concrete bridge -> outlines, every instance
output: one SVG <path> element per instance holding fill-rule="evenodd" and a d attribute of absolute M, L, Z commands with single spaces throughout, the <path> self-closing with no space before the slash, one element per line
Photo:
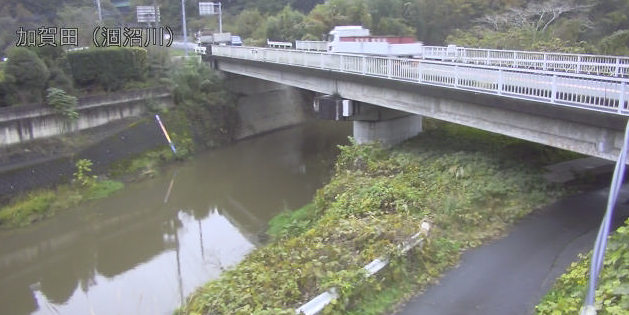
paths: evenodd
<path fill-rule="evenodd" d="M 623 142 L 624 130 L 629 112 L 629 58 L 605 56 L 577 55 L 468 49 L 441 50 L 428 47 L 424 59 L 396 58 L 252 47 L 212 46 L 210 60 L 216 69 L 235 75 L 270 81 L 316 92 L 340 100 L 349 100 L 353 102 L 339 102 L 338 115 L 354 122 L 354 136 L 359 143 L 378 140 L 388 144 L 397 143 L 420 132 L 422 116 L 426 116 L 602 158 L 613 160 L 617 158 Z"/>

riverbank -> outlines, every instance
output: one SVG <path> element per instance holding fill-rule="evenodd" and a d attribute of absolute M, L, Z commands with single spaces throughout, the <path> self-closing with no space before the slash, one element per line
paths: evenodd
<path fill-rule="evenodd" d="M 596 314 L 604 315 L 627 314 L 629 307 L 629 272 L 627 268 L 629 264 L 629 220 L 611 234 L 607 246 L 605 256 L 596 288 L 595 301 Z M 572 263 L 566 272 L 558 278 L 552 288 L 542 299 L 535 309 L 535 313 L 540 315 L 549 314 L 578 314 L 583 306 L 589 280 L 592 255 L 592 250 L 588 254 L 580 256 L 578 261 Z"/>
<path fill-rule="evenodd" d="M 147 315 L 170 313 L 182 304 L 184 298 L 206 282 L 219 276 L 223 268 L 229 268 L 238 262 L 250 251 L 264 242 L 264 229 L 268 220 L 283 210 L 296 208 L 310 201 L 316 190 L 329 180 L 339 144 L 346 144 L 352 125 L 342 122 L 314 121 L 306 124 L 247 139 L 217 149 L 197 152 L 188 160 L 169 164 L 152 177 L 127 183 L 123 189 L 104 199 L 92 200 L 25 228 L 0 230 L 0 314 L 84 314 L 88 302 L 95 314 Z"/>
<path fill-rule="evenodd" d="M 180 313 L 193 314 L 212 312 L 219 314 L 294 314 L 294 310 L 317 295 L 333 287 L 339 289 L 339 298 L 323 312 L 329 314 L 379 314 L 390 309 L 413 289 L 421 288 L 435 281 L 446 268 L 456 263 L 462 250 L 476 246 L 503 233 L 512 223 L 542 205 L 561 196 L 564 192 L 560 186 L 548 184 L 542 177 L 541 166 L 575 157 L 569 153 L 456 125 L 436 123 L 430 121 L 421 135 L 391 150 L 385 150 L 373 145 L 355 145 L 343 147 L 337 160 L 335 175 L 329 184 L 317 192 L 313 206 L 301 210 L 297 218 L 284 220 L 285 229 L 274 233 L 280 239 L 254 252 L 235 268 L 226 272 L 220 279 L 209 283 L 190 297 L 190 302 L 181 308 Z M 433 227 L 422 249 L 412 250 L 408 255 L 401 255 L 397 245 L 419 231 L 419 224 L 425 221 L 431 222 Z M 362 267 L 372 260 L 385 255 L 393 257 L 390 264 L 375 277 L 365 279 Z"/>

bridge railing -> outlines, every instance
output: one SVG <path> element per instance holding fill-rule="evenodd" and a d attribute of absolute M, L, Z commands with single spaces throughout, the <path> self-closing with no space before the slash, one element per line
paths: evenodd
<path fill-rule="evenodd" d="M 452 46 L 447 47 L 439 46 L 422 46 L 422 52 L 418 55 L 428 59 L 436 59 L 483 65 L 523 68 L 554 71 L 558 71 L 581 74 L 588 74 L 629 78 L 629 57 L 596 55 L 522 51 L 506 50 L 498 50 L 460 47 Z"/>
<path fill-rule="evenodd" d="M 213 55 L 306 67 L 414 82 L 418 84 L 425 84 L 499 95 L 506 97 L 539 101 L 548 103 L 616 113 L 629 116 L 629 79 L 613 77 L 608 77 L 542 70 L 457 63 L 417 59 L 377 57 L 360 55 L 350 55 L 251 47 L 212 46 Z"/>

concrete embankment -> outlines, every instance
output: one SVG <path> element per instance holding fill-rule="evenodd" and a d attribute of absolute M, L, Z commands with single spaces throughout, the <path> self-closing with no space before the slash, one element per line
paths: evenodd
<path fill-rule="evenodd" d="M 14 158 L 9 162 L 3 163 L 0 169 L 0 196 L 5 198 L 26 190 L 67 182 L 72 178 L 76 161 L 80 159 L 90 159 L 93 163 L 92 170 L 97 173 L 104 172 L 111 163 L 165 144 L 165 141 L 158 126 L 151 120 L 143 120 L 139 122 L 128 119 L 89 130 L 81 136 L 89 137 L 100 134 L 109 134 L 104 138 L 100 139 L 84 148 L 79 148 L 64 152 L 54 152 L 50 154 L 43 152 L 25 155 L 21 158 Z M 56 150 L 51 145 L 59 144 L 51 139 L 46 143 L 42 143 L 40 149 Z"/>
<path fill-rule="evenodd" d="M 229 75 L 228 80 L 230 89 L 238 95 L 237 106 L 237 110 L 241 119 L 241 126 L 239 131 L 236 136 L 238 140 L 257 135 L 274 130 L 302 123 L 312 116 L 312 110 L 305 91 L 296 88 L 263 80 L 256 79 L 234 75 Z"/>
<path fill-rule="evenodd" d="M 56 117 L 46 110 L 39 119 L 36 115 L 30 118 L 34 123 L 6 123 L 9 129 L 22 128 L 27 125 L 29 132 L 20 134 L 15 140 L 22 140 L 22 144 L 0 147 L 0 199 L 5 199 L 19 192 L 69 181 L 75 169 L 75 162 L 80 159 L 89 159 L 94 163 L 92 168 L 95 173 L 104 173 L 112 163 L 136 154 L 150 150 L 166 143 L 157 124 L 151 119 L 140 121 L 136 116 L 145 113 L 146 101 L 117 97 L 128 103 L 121 105 L 113 102 L 108 105 L 92 106 L 92 112 L 96 106 L 102 114 L 94 113 L 89 121 L 109 121 L 105 124 L 72 133 L 70 136 L 44 138 L 28 142 L 26 135 L 41 134 L 49 134 L 37 128 L 47 129 L 52 135 L 62 133 L 62 122 L 51 127 L 37 122 L 48 121 Z M 236 138 L 238 140 L 305 122 L 309 118 L 307 97 L 300 90 L 256 79 L 257 83 L 237 81 L 230 84 L 239 95 L 237 109 L 241 119 L 241 127 Z"/>
<path fill-rule="evenodd" d="M 155 87 L 144 89 L 132 90 L 109 94 L 88 96 L 79 98 L 77 107 L 78 119 L 70 121 L 55 111 L 53 107 L 45 104 L 36 104 L 5 108 L 0 109 L 0 147 L 19 143 L 25 143 L 33 140 L 55 136 L 92 128 L 104 125 L 122 119 L 139 116 L 146 112 L 148 107 L 161 108 L 167 108 L 173 105 L 171 91 L 166 87 Z"/>

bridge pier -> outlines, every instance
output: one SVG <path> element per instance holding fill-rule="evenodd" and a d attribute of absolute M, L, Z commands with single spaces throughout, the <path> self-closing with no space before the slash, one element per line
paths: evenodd
<path fill-rule="evenodd" d="M 350 117 L 353 122 L 353 136 L 358 144 L 362 144 L 372 142 L 379 142 L 386 147 L 394 145 L 419 134 L 422 130 L 422 126 L 423 116 L 390 109 L 368 104 L 360 103 L 357 107 L 357 114 Z"/>

